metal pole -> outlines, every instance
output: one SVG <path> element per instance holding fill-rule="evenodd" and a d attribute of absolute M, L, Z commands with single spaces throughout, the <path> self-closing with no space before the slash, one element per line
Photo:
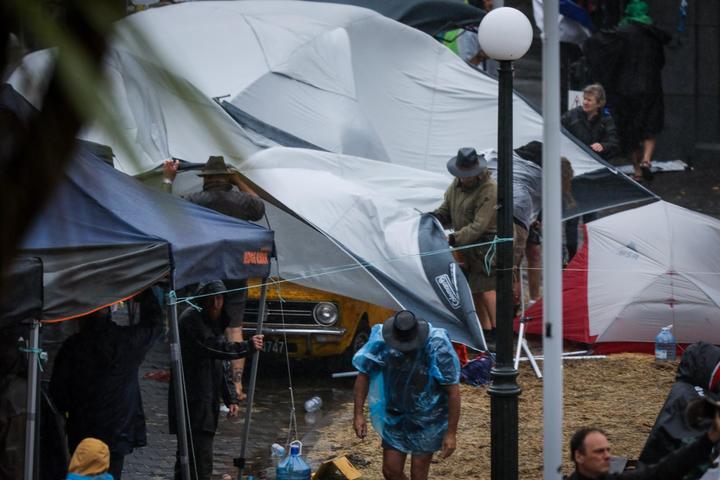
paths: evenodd
<path fill-rule="evenodd" d="M 543 318 L 544 381 L 543 385 L 544 417 L 544 479 L 561 479 L 562 457 L 563 390 L 562 341 L 562 246 L 560 140 L 560 64 L 558 19 L 559 11 L 559 0 L 546 0 L 544 4 L 543 67 L 543 115 L 544 119 L 543 164 L 543 243 L 542 247 L 544 287 Z"/>
<path fill-rule="evenodd" d="M 242 476 L 245 465 L 245 458 L 249 436 L 256 381 L 260 352 L 256 350 L 253 354 L 250 378 L 247 395 L 243 437 L 241 446 L 240 457 L 233 461 L 239 470 L 238 479 L 242 480 Z M 262 330 L 266 312 L 267 278 L 265 278 L 262 283 L 258 307 L 257 329 L 256 334 L 262 334 Z"/>
<path fill-rule="evenodd" d="M 26 417 L 24 475 L 25 480 L 34 480 L 35 452 L 37 425 L 37 415 L 39 371 L 39 336 L 40 322 L 34 318 L 30 328 L 30 336 L 28 348 L 28 373 L 27 384 Z"/>
<path fill-rule="evenodd" d="M 178 324 L 177 309 L 177 304 L 174 300 L 169 302 L 169 322 L 171 341 L 170 345 L 171 361 L 175 397 L 176 417 L 176 423 L 178 442 L 178 447 L 180 454 L 180 469 L 183 480 L 190 480 L 189 454 L 188 445 L 187 422 L 187 413 L 185 410 L 185 399 L 184 376 L 182 366 L 182 359 Z M 173 293 L 175 289 L 174 271 L 170 274 L 170 288 Z"/>
<path fill-rule="evenodd" d="M 513 252 L 513 242 L 503 242 L 497 245 L 497 323 L 496 364 L 491 373 L 492 383 L 488 390 L 491 397 L 491 479 L 496 480 L 518 479 L 518 397 L 521 391 L 516 382 L 517 371 L 513 366 L 513 298 L 512 288 Z M 513 69 L 512 62 L 504 60 L 499 62 L 498 141 L 498 203 L 499 207 L 497 216 L 498 234 L 499 238 L 513 238 L 512 147 L 513 143 L 512 81 Z"/>

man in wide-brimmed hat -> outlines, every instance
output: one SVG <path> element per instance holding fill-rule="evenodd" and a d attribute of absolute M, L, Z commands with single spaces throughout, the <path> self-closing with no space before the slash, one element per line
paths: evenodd
<path fill-rule="evenodd" d="M 223 214 L 244 220 L 253 221 L 261 220 L 265 212 L 265 206 L 263 202 L 256 194 L 242 179 L 239 173 L 226 165 L 223 156 L 210 156 L 208 160 L 198 175 L 203 178 L 203 187 L 202 191 L 191 194 L 185 198 L 194 203 L 211 209 Z M 228 292 L 225 296 L 225 302 L 224 313 L 228 316 L 230 321 L 225 335 L 229 341 L 238 342 L 243 341 L 242 330 L 242 324 L 247 296 L 245 280 L 224 279 L 228 290 L 243 289 L 238 291 Z M 176 159 L 164 161 L 163 170 L 163 187 L 168 193 L 172 193 L 172 184 L 177 174 L 179 163 Z M 241 400 L 245 398 L 241 383 L 245 360 L 239 359 L 232 362 L 233 375 L 238 395 Z"/>
<path fill-rule="evenodd" d="M 496 236 L 497 202 L 497 186 L 490 176 L 485 158 L 477 153 L 474 148 L 462 148 L 447 162 L 447 169 L 455 178 L 445 194 L 443 204 L 432 213 L 445 228 L 452 228 L 453 232 L 447 239 L 451 247 L 460 247 L 477 244 L 486 244 L 479 246 L 461 249 L 462 265 L 472 292 L 477 312 L 480 318 L 486 339 L 493 341 L 496 322 L 496 308 L 495 303 L 496 277 L 492 260 L 486 257 L 490 244 Z"/>
<path fill-rule="evenodd" d="M 364 412 L 364 404 L 372 385 L 370 400 L 371 422 L 381 437 L 384 452 L 382 471 L 386 479 L 406 479 L 404 467 L 407 454 L 411 453 L 411 475 L 413 480 L 422 480 L 427 478 L 433 453 L 440 450 L 443 458 L 449 457 L 456 448 L 456 432 L 460 413 L 459 362 L 445 329 L 434 328 L 408 310 L 398 312 L 380 325 L 374 326 L 368 341 L 354 356 L 353 364 L 360 373 L 356 380 L 354 394 L 354 428 L 358 437 L 364 438 L 368 432 Z"/>

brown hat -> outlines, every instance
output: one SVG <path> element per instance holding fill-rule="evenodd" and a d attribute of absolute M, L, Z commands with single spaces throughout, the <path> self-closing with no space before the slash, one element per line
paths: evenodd
<path fill-rule="evenodd" d="M 473 177 L 483 174 L 487 169 L 487 162 L 483 155 L 478 155 L 475 149 L 466 147 L 459 150 L 456 156 L 453 157 L 448 161 L 447 166 L 448 171 L 455 177 Z"/>
<path fill-rule="evenodd" d="M 70 473 L 89 476 L 94 475 L 98 475 L 107 471 L 109 467 L 109 448 L 103 441 L 93 438 L 85 438 L 79 443 L 74 452 L 68 469 Z"/>
<path fill-rule="evenodd" d="M 196 174 L 199 176 L 220 175 L 230 175 L 234 173 L 233 171 L 226 166 L 223 156 L 210 156 L 200 173 Z"/>

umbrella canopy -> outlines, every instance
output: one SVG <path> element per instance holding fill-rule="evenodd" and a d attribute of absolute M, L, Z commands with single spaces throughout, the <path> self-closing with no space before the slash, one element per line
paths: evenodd
<path fill-rule="evenodd" d="M 698 341 L 720 344 L 720 284 L 717 273 L 720 269 L 720 258 L 715 247 L 720 240 L 720 220 L 665 202 L 659 202 L 603 218 L 587 224 L 585 245 L 563 273 L 563 326 L 565 339 L 595 344 L 597 350 L 651 350 L 656 336 L 662 327 L 672 325 L 674 335 L 679 343 L 692 343 Z M 529 333 L 541 333 L 542 305 L 539 301 L 527 313 L 533 320 L 528 327 Z"/>
<path fill-rule="evenodd" d="M 210 144 L 218 152 L 241 161 L 258 150 L 275 144 L 316 148 L 438 172 L 444 171 L 445 163 L 460 147 L 495 148 L 497 139 L 497 81 L 472 68 L 431 37 L 370 10 L 347 5 L 310 2 L 193 2 L 142 12 L 122 20 L 106 59 L 106 70 L 113 84 L 117 118 L 115 123 L 125 129 L 129 142 L 136 146 L 141 162 L 135 165 L 127 160 L 127 152 L 117 149 L 119 168 L 133 175 L 154 168 L 161 159 L 172 156 L 193 161 L 206 160 Z M 568 216 L 651 198 L 655 196 L 598 158 L 594 153 L 564 134 L 560 152 L 570 160 L 577 176 L 582 176 L 582 194 L 576 195 L 577 207 Z M 542 138 L 542 116 L 517 95 L 513 96 L 515 147 Z M 42 71 L 48 60 L 48 51 L 30 55 L 10 80 L 29 99 L 37 101 L 37 93 L 24 76 Z M 101 129 L 92 127 L 83 135 L 87 139 L 116 146 L 118 142 Z M 223 144 L 206 126 L 223 132 L 228 141 Z M 213 99 L 220 101 L 232 118 L 227 116 Z M 175 84 L 186 87 L 178 94 Z"/>

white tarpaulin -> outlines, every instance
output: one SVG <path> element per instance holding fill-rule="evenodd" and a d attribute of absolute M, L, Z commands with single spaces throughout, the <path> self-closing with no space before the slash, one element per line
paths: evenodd
<path fill-rule="evenodd" d="M 189 135 L 193 123 L 176 103 L 197 103 L 203 109 L 214 107 L 212 98 L 226 98 L 232 105 L 260 121 L 328 151 L 350 154 L 443 173 L 447 159 L 461 147 L 495 148 L 497 139 L 497 81 L 470 67 L 432 37 L 366 9 L 352 6 L 309 2 L 245 1 L 241 2 L 193 2 L 145 11 L 122 20 L 105 62 L 119 101 L 117 111 L 132 140 L 144 148 L 167 134 L 171 155 L 198 161 L 205 157 L 189 158 L 196 151 L 190 145 L 208 140 L 200 131 Z M 514 99 L 514 146 L 542 138 L 542 117 L 517 95 Z M 603 167 L 588 152 L 564 136 L 561 151 L 572 161 L 576 176 Z M 178 98 L 168 79 L 177 78 L 188 87 L 190 98 Z M 11 80 L 14 87 L 32 101 L 35 96 L 16 74 Z M 150 159 L 135 168 L 133 174 L 156 167 L 158 159 Z M 103 135 L 91 129 L 84 136 L 102 144 Z M 26 66 L 31 73 L 42 61 Z M 246 153 L 244 146 L 237 146 L 237 153 Z M 159 155 L 164 148 L 155 145 Z"/>

